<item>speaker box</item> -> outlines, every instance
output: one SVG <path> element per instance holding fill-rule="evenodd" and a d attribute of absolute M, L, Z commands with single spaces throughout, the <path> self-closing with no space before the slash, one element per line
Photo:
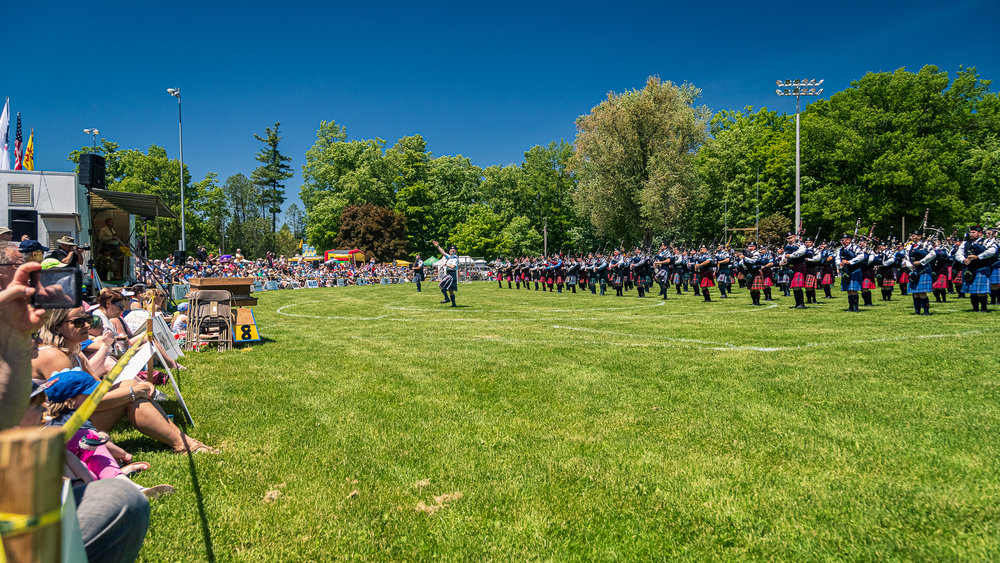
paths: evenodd
<path fill-rule="evenodd" d="M 106 185 L 105 157 L 96 154 L 86 153 L 80 156 L 79 167 L 79 183 L 93 189 L 105 189 Z"/>

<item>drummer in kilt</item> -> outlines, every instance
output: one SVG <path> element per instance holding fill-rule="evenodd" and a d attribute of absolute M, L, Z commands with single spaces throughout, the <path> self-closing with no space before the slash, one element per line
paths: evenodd
<path fill-rule="evenodd" d="M 997 247 L 989 244 L 987 240 L 983 238 L 983 227 L 976 225 L 970 228 L 969 239 L 960 246 L 955 258 L 967 266 L 965 280 L 971 278 L 971 282 L 962 285 L 964 292 L 969 294 L 973 308 L 973 312 L 988 312 L 988 302 L 991 288 L 990 279 L 992 262 L 996 257 Z"/>

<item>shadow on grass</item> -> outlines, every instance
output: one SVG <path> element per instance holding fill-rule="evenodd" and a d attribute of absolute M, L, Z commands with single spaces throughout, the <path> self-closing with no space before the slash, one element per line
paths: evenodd
<path fill-rule="evenodd" d="M 185 439 L 186 454 L 188 458 L 188 462 L 192 485 L 195 495 L 198 512 L 205 546 L 206 560 L 210 562 L 215 562 L 214 551 L 211 532 L 204 506 L 203 497 L 197 472 L 193 457 L 194 454 L 190 451 L 190 445 Z M 187 426 L 182 424 L 181 429 L 187 434 Z"/>

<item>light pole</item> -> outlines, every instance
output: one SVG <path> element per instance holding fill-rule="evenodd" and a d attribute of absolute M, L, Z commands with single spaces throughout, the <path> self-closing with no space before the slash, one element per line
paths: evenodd
<path fill-rule="evenodd" d="M 95 128 L 91 129 L 87 128 L 89 129 L 84 129 L 84 133 L 93 136 L 93 145 L 95 149 L 96 147 L 96 139 L 99 134 L 100 134 L 99 130 Z"/>
<path fill-rule="evenodd" d="M 178 102 L 178 117 L 179 133 L 180 155 L 179 161 L 180 177 L 181 209 L 181 229 L 182 227 L 180 246 L 179 250 L 186 251 L 185 209 L 184 182 L 183 155 L 183 140 L 181 110 L 181 93 L 179 88 L 168 88 L 167 93 L 177 98 Z"/>
<path fill-rule="evenodd" d="M 796 166 L 795 189 L 795 232 L 798 232 L 801 225 L 800 176 L 800 100 L 801 96 L 820 96 L 824 90 L 815 88 L 821 85 L 824 80 L 808 79 L 797 79 L 793 80 L 776 81 L 778 88 L 775 93 L 780 96 L 796 96 Z"/>

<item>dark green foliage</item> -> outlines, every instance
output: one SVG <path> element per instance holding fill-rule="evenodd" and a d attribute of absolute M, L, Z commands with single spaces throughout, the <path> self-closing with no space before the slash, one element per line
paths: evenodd
<path fill-rule="evenodd" d="M 261 208 L 261 215 L 265 216 L 270 214 L 272 220 L 271 227 L 272 234 L 276 231 L 276 219 L 285 200 L 284 191 L 284 181 L 292 176 L 291 168 L 288 164 L 292 159 L 279 151 L 278 146 L 282 137 L 278 136 L 280 122 L 275 122 L 273 129 L 269 127 L 265 129 L 265 137 L 254 134 L 255 139 L 265 144 L 265 148 L 258 152 L 255 159 L 263 164 L 255 169 L 250 177 L 259 190 L 259 201 Z"/>
<path fill-rule="evenodd" d="M 350 249 L 357 248 L 363 250 L 367 258 L 374 258 L 379 262 L 385 262 L 406 257 L 406 225 L 404 216 L 389 208 L 381 207 L 368 203 L 358 205 L 347 205 L 341 213 L 339 234 L 334 242 L 335 247 Z"/>

